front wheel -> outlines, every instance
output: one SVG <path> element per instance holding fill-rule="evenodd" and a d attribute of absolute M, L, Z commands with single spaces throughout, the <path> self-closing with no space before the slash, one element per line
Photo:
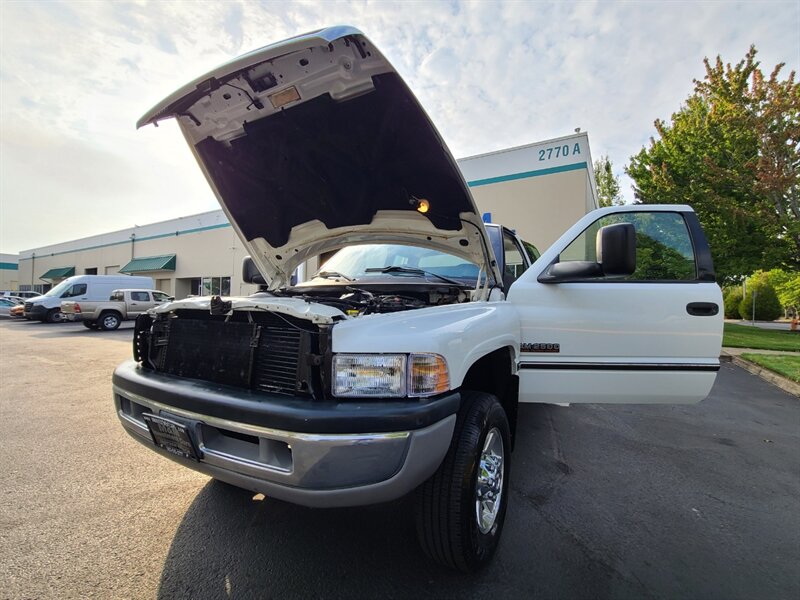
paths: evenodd
<path fill-rule="evenodd" d="M 63 314 L 59 308 L 55 308 L 50 310 L 46 314 L 45 321 L 49 323 L 58 323 L 63 322 L 64 318 Z"/>
<path fill-rule="evenodd" d="M 510 429 L 505 412 L 495 396 L 479 392 L 462 392 L 462 406 L 448 453 L 436 473 L 417 490 L 415 503 L 417 531 L 420 544 L 427 555 L 443 565 L 466 572 L 478 570 L 490 561 L 499 543 L 507 506 L 510 469 Z"/>
<path fill-rule="evenodd" d="M 108 331 L 117 329 L 121 325 L 121 320 L 120 316 L 116 313 L 112 312 L 108 312 L 101 315 L 99 321 L 99 327 L 104 331 Z"/>

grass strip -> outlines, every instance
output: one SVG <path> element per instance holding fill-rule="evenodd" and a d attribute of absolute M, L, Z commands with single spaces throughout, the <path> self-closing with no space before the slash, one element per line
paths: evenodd
<path fill-rule="evenodd" d="M 800 332 L 795 332 L 765 329 L 729 323 L 724 323 L 723 346 L 730 347 L 800 352 Z"/>
<path fill-rule="evenodd" d="M 745 359 L 750 361 L 760 366 L 775 372 L 796 382 L 800 383 L 800 356 L 784 355 L 773 355 L 749 353 L 745 353 L 740 356 Z"/>

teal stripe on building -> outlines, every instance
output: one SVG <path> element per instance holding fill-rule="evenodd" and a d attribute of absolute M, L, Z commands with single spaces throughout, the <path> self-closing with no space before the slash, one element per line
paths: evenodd
<path fill-rule="evenodd" d="M 466 182 L 469 187 L 476 187 L 498 183 L 578 170 L 587 168 L 586 161 L 572 164 L 499 176 Z M 231 227 L 230 223 L 222 223 L 200 227 L 135 238 L 135 242 L 145 241 L 202 232 L 222 228 Z M 78 248 L 72 250 L 42 254 L 35 258 L 61 255 L 132 243 L 129 239 L 120 241 Z M 0 269 L 19 269 L 12 263 L 0 263 Z M 29 256 L 19 260 L 31 260 Z"/>
<path fill-rule="evenodd" d="M 18 270 L 18 264 L 14 263 L 4 262 L 0 262 L 0 270 Z"/>
<path fill-rule="evenodd" d="M 523 172 L 519 173 L 500 176 L 477 180 L 468 182 L 468 187 L 475 187 L 503 182 L 529 178 L 583 169 L 587 169 L 587 162 L 583 162 L 543 169 Z"/>
<path fill-rule="evenodd" d="M 145 241 L 169 237 L 176 237 L 182 235 L 195 233 L 222 228 L 231 227 L 230 223 L 223 223 L 190 229 L 135 238 L 135 242 Z M 36 258 L 41 258 L 91 250 L 132 243 L 130 239 L 74 249 L 66 251 L 36 255 Z M 31 260 L 31 257 L 26 257 L 19 260 Z"/>

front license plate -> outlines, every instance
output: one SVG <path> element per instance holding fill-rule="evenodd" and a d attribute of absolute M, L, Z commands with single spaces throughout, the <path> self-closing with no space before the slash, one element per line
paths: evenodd
<path fill-rule="evenodd" d="M 165 450 L 175 455 L 194 460 L 198 460 L 198 454 L 189 435 L 187 426 L 183 424 L 161 417 L 149 413 L 145 413 L 141 415 L 148 427 L 155 444 Z"/>

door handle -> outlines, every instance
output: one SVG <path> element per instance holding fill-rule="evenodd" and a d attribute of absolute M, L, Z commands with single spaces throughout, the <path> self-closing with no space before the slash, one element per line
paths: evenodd
<path fill-rule="evenodd" d="M 716 303 L 704 302 L 695 302 L 687 304 L 686 309 L 688 314 L 694 316 L 712 316 L 717 315 L 719 311 L 719 307 Z"/>

